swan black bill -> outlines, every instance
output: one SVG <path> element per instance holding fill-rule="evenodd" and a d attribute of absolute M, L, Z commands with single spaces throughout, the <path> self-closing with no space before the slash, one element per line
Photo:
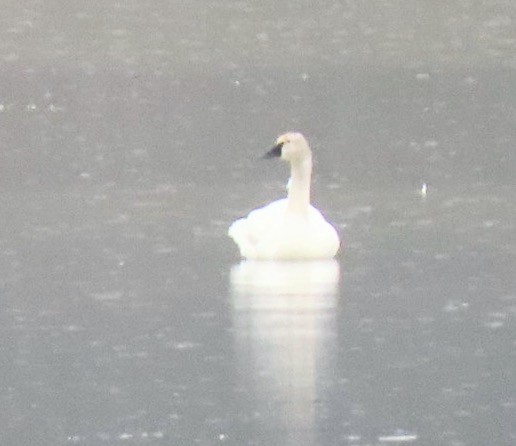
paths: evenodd
<path fill-rule="evenodd" d="M 269 159 L 277 157 L 281 157 L 283 143 L 279 143 L 276 145 L 263 156 L 264 159 Z"/>

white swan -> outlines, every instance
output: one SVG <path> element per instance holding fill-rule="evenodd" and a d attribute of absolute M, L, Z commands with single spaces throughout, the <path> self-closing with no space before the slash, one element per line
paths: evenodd
<path fill-rule="evenodd" d="M 268 158 L 279 157 L 291 164 L 291 177 L 287 188 L 288 192 L 287 198 L 275 201 L 263 207 L 253 210 L 247 217 L 236 220 L 229 228 L 228 234 L 238 245 L 242 257 L 250 259 L 277 260 L 324 259 L 335 257 L 340 245 L 339 237 L 334 227 L 328 223 L 317 209 L 310 205 L 310 188 L 312 165 L 312 157 L 309 145 L 303 135 L 299 133 L 285 133 L 278 138 L 275 145 L 264 157 Z"/>

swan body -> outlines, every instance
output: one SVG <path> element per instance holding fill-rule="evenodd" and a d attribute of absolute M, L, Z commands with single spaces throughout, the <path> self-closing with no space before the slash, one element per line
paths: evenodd
<path fill-rule="evenodd" d="M 274 147 L 266 154 L 266 158 L 279 157 L 291 164 L 291 176 L 287 188 L 288 193 L 287 198 L 275 201 L 263 207 L 251 211 L 247 217 L 236 220 L 229 228 L 228 234 L 238 246 L 242 257 L 249 259 L 276 260 L 325 259 L 334 257 L 340 247 L 340 240 L 335 229 L 310 202 L 310 188 L 312 161 L 311 151 L 305 138 L 299 133 L 286 133 L 278 138 Z"/>

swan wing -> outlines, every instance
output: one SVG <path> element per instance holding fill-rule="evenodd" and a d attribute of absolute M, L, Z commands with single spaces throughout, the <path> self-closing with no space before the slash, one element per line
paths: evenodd
<path fill-rule="evenodd" d="M 310 206 L 309 214 L 311 233 L 316 239 L 316 243 L 327 256 L 332 257 L 338 252 L 341 242 L 337 231 L 334 226 L 327 221 L 319 210 L 312 206 Z"/>
<path fill-rule="evenodd" d="M 242 257 L 252 258 L 256 256 L 256 249 L 259 244 L 281 220 L 281 216 L 285 213 L 287 203 L 287 199 L 281 199 L 273 202 L 263 207 L 251 211 L 247 217 L 236 220 L 230 227 L 227 234 L 238 244 Z"/>

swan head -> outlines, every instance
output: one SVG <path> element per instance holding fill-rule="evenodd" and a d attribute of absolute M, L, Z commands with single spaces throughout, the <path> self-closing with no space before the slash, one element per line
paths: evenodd
<path fill-rule="evenodd" d="M 310 148 L 305 138 L 301 133 L 289 132 L 279 136 L 273 148 L 265 154 L 265 158 L 271 158 L 278 157 L 290 163 L 302 162 L 311 156 Z"/>

